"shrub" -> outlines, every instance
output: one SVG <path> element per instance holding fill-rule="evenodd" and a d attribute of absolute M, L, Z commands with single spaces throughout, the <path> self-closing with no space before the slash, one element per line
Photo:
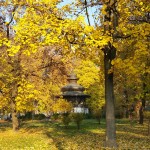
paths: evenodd
<path fill-rule="evenodd" d="M 26 112 L 25 115 L 21 116 L 19 116 L 19 119 L 24 120 L 31 120 L 32 118 L 32 112 Z"/>
<path fill-rule="evenodd" d="M 41 120 L 46 118 L 47 117 L 43 114 L 35 114 L 34 117 L 35 120 Z"/>
<path fill-rule="evenodd" d="M 93 114 L 91 113 L 86 113 L 88 114 L 84 114 L 85 119 L 93 119 Z"/>
<path fill-rule="evenodd" d="M 54 113 L 51 118 L 51 119 L 57 121 L 55 120 L 59 119 L 60 114 L 56 113 Z"/>
<path fill-rule="evenodd" d="M 77 125 L 77 128 L 80 129 L 80 127 L 81 123 L 84 118 L 84 114 L 82 113 L 72 113 L 72 117 L 74 121 Z"/>
<path fill-rule="evenodd" d="M 30 119 L 35 120 L 41 120 L 46 118 L 47 117 L 43 114 L 35 114 L 32 112 L 28 112 L 23 116 L 19 116 L 19 119 L 24 120 L 32 120 Z"/>
<path fill-rule="evenodd" d="M 70 122 L 71 122 L 71 117 L 69 113 L 64 113 L 62 116 L 62 122 L 65 126 L 67 128 L 68 127 Z"/>

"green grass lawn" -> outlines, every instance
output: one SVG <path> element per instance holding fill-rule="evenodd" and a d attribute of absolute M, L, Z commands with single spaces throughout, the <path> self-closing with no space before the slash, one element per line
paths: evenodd
<path fill-rule="evenodd" d="M 11 128 L 11 123 L 7 122 L 0 122 L 0 150 L 99 150 L 104 149 L 103 146 L 105 138 L 105 122 L 103 119 L 100 126 L 95 119 L 87 119 L 82 122 L 81 129 L 77 130 L 75 123 L 71 123 L 67 129 L 59 122 L 39 121 L 30 121 L 22 122 L 21 128 L 18 132 L 14 133 Z M 117 137 L 118 149 L 125 150 L 150 150 L 150 137 L 147 136 L 147 124 L 141 125 L 134 123 L 133 122 L 132 126 L 128 120 L 117 120 L 116 124 L 117 132 Z"/>

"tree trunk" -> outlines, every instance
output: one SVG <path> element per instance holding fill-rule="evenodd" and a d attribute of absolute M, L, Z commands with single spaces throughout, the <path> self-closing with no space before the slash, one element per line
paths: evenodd
<path fill-rule="evenodd" d="M 19 127 L 19 120 L 18 119 L 17 114 L 14 110 L 14 112 L 12 112 L 12 119 L 13 131 L 18 131 Z"/>
<path fill-rule="evenodd" d="M 17 116 L 17 113 L 15 109 L 15 103 L 12 101 L 11 105 L 12 109 L 12 121 L 13 131 L 18 131 L 19 127 L 19 120 Z"/>
<path fill-rule="evenodd" d="M 125 113 L 125 117 L 128 118 L 129 118 L 129 106 L 128 93 L 127 89 L 124 89 L 124 92 L 126 105 L 125 110 L 126 108 Z"/>
<path fill-rule="evenodd" d="M 111 62 L 114 58 L 115 54 L 115 48 L 111 46 L 104 49 L 104 59 L 105 75 L 105 92 L 106 108 L 106 141 L 105 146 L 110 148 L 115 147 L 117 147 L 116 140 L 116 135 L 115 118 L 115 109 L 114 98 L 114 94 L 113 77 L 113 70 Z"/>
<path fill-rule="evenodd" d="M 143 83 L 143 90 L 144 94 L 143 92 L 143 98 L 141 99 L 142 103 L 142 104 L 139 111 L 139 124 L 143 124 L 144 122 L 144 113 L 143 112 L 145 107 L 146 99 L 146 93 L 147 95 L 146 87 L 146 83 Z M 146 76 L 146 75 L 145 74 L 145 76 Z"/>
<path fill-rule="evenodd" d="M 105 79 L 105 92 L 106 110 L 106 137 L 105 146 L 111 148 L 115 148 L 117 147 L 116 140 L 116 136 L 115 117 L 115 113 L 114 94 L 113 75 L 113 66 L 111 63 L 112 60 L 115 59 L 116 55 L 116 48 L 112 46 L 113 45 L 109 42 L 108 41 L 108 45 L 104 47 L 103 52 L 104 50 L 104 61 Z M 103 3 L 106 4 L 105 12 L 107 13 L 104 16 L 104 22 L 107 24 L 104 24 L 104 31 L 105 35 L 112 37 L 112 28 L 115 32 L 116 30 L 118 22 L 117 15 L 113 10 L 116 9 L 115 3 L 118 1 L 114 0 L 112 5 L 112 1 L 110 1 L 110 0 Z M 112 25 L 113 23 L 113 27 Z"/>
<path fill-rule="evenodd" d="M 143 106 L 141 106 L 139 110 L 139 124 L 143 124 L 144 123 L 144 119 Z"/>
<path fill-rule="evenodd" d="M 19 128 L 19 120 L 17 116 L 16 107 L 15 99 L 17 95 L 18 91 L 17 82 L 13 82 L 12 84 L 11 97 L 10 96 L 11 102 L 11 107 L 12 117 L 12 121 L 13 131 L 17 131 Z"/>

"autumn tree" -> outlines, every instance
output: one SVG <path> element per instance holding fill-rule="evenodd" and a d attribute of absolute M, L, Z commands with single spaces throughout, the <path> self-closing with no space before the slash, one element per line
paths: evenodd
<path fill-rule="evenodd" d="M 19 126 L 19 122 L 18 121 L 16 112 L 14 104 L 15 103 L 15 99 L 17 96 L 16 92 L 17 94 L 16 88 L 17 90 L 17 84 L 15 83 L 20 81 L 20 68 L 19 57 L 18 55 L 12 58 L 11 56 L 10 58 L 9 48 L 7 52 L 7 47 L 10 46 L 10 41 L 8 40 L 12 39 L 11 34 L 13 33 L 12 30 L 10 30 L 12 26 L 12 22 L 14 17 L 14 15 L 12 15 L 16 9 L 16 7 L 14 6 L 5 5 L 5 2 L 1 2 L 1 11 L 3 12 L 1 15 L 1 28 L 3 35 L 0 42 L 1 44 L 1 64 L 2 62 L 1 71 L 1 81 L 3 82 L 3 86 L 1 87 L 2 95 L 6 97 L 2 98 L 2 100 L 4 100 L 6 104 L 10 104 L 12 106 L 7 106 L 11 111 L 12 112 L 13 128 L 15 130 L 17 130 Z M 16 50 L 18 49 L 16 46 Z M 18 79 L 16 78 L 18 75 Z M 7 13 L 8 15 L 8 16 L 6 15 Z M 12 47 L 13 49 L 15 48 L 13 47 Z M 10 21 L 7 21 L 8 20 Z"/>
<path fill-rule="evenodd" d="M 2 3 L 4 8 L 10 7 L 13 8 L 11 12 L 11 17 L 10 22 L 6 22 L 6 20 L 2 20 L 3 30 L 3 34 L 1 34 L 2 39 L 0 41 L 1 45 L 1 55 L 2 53 L 1 61 L 3 65 L 1 67 L 1 89 L 3 96 L 1 99 L 5 104 L 1 103 L 1 107 L 7 106 L 7 110 L 10 110 L 12 114 L 13 130 L 17 131 L 19 127 L 19 123 L 17 115 L 19 111 L 20 112 L 30 111 L 34 110 L 34 105 L 35 101 L 38 101 L 39 106 L 38 110 L 45 110 L 46 112 L 48 102 L 51 100 L 54 94 L 57 90 L 58 85 L 54 84 L 54 81 L 58 78 L 58 74 L 61 74 L 62 79 L 65 71 L 64 62 L 68 60 L 63 60 L 62 56 L 63 54 L 61 50 L 63 46 L 58 48 L 60 40 L 61 30 L 59 32 L 58 30 L 61 25 L 57 26 L 60 21 L 64 21 L 59 17 L 59 13 L 56 7 L 57 1 L 53 1 L 52 3 L 40 1 L 36 3 L 25 1 L 8 1 Z M 50 86 L 45 94 L 44 100 L 41 95 L 45 92 L 44 91 L 46 81 L 47 77 L 52 78 L 49 84 Z M 54 19 L 57 27 L 54 30 Z M 10 23 L 13 21 L 16 21 L 15 25 Z M 49 53 L 46 49 L 46 47 L 49 47 Z M 43 6 L 46 8 L 43 13 Z M 11 26 L 13 30 L 9 30 Z M 55 50 L 50 46 L 54 46 Z M 65 43 L 66 49 L 68 48 L 66 44 Z M 44 50 L 39 48 L 44 47 Z M 36 50 L 39 52 L 35 54 Z M 32 16 L 30 15 L 32 11 Z M 60 82 L 62 80 L 59 78 Z M 39 81 L 37 85 L 37 80 Z M 54 90 L 49 90 L 52 88 Z M 50 100 L 48 100 L 50 96 Z M 53 29 L 53 31 L 50 30 Z"/>
<path fill-rule="evenodd" d="M 79 79 L 78 83 L 82 85 L 86 89 L 85 91 L 89 96 L 90 94 L 90 98 L 86 100 L 86 103 L 91 110 L 96 111 L 100 111 L 102 107 L 103 105 L 104 107 L 104 92 L 103 77 L 102 73 L 103 73 L 98 66 L 91 61 L 89 60 L 82 60 L 76 64 L 76 66 L 75 70 L 74 70 L 79 78 Z"/>
<path fill-rule="evenodd" d="M 134 90 L 137 91 L 135 97 L 136 98 L 142 102 L 142 103 L 139 114 L 140 114 L 140 118 L 139 123 L 143 124 L 143 117 L 144 119 L 143 112 L 145 105 L 146 99 L 148 99 L 148 95 L 149 91 L 148 89 L 149 85 L 147 81 L 148 81 L 149 77 L 149 61 L 150 63 L 149 56 L 150 54 L 148 48 L 149 50 L 149 33 L 150 35 L 149 26 L 150 26 L 149 21 L 149 6 L 147 1 L 141 0 L 143 1 L 137 1 L 125 3 L 118 5 L 119 15 L 120 13 L 121 17 L 119 17 L 118 29 L 118 33 L 121 33 L 126 38 L 121 38 L 121 40 L 117 42 L 117 48 L 121 51 L 117 53 L 122 55 L 121 59 L 119 64 L 119 59 L 116 59 L 116 67 L 120 65 L 121 67 L 119 68 L 123 68 L 126 67 L 126 72 L 129 76 L 133 78 L 137 75 L 137 81 L 136 81 L 131 85 L 134 85 Z M 120 45 L 124 46 L 124 49 L 120 48 Z M 126 10 L 124 14 L 122 10 L 122 9 Z M 122 61 L 124 65 L 121 65 Z M 129 5 L 131 7 L 128 7 L 128 3 Z M 133 80 L 134 79 L 130 80 L 132 82 Z"/>
<path fill-rule="evenodd" d="M 90 1 L 86 0 L 76 1 L 75 7 L 75 14 L 79 14 L 85 11 L 88 21 L 90 26 L 90 16 L 88 12 L 88 8 L 95 6 L 97 6 L 98 16 L 94 15 L 94 17 L 99 19 L 94 21 L 96 21 L 95 28 L 87 27 L 85 39 L 86 46 L 82 43 L 82 48 L 81 55 L 85 56 L 87 53 L 92 55 L 95 51 L 96 57 L 99 52 L 94 50 L 99 50 L 97 49 L 90 49 L 92 46 L 98 48 L 103 51 L 104 57 L 104 61 L 105 83 L 105 88 L 106 110 L 106 147 L 117 147 L 116 140 L 115 117 L 114 96 L 114 86 L 113 82 L 114 74 L 114 64 L 117 68 L 117 63 L 114 62 L 117 61 L 116 56 L 120 50 L 120 44 L 127 43 L 131 46 L 129 47 L 133 46 L 132 50 L 135 55 L 132 57 L 129 56 L 127 59 L 131 62 L 129 66 L 132 68 L 132 65 L 135 59 L 137 54 L 141 57 L 144 53 L 149 55 L 148 49 L 149 37 L 149 23 L 148 19 L 149 13 L 149 6 L 147 1 L 143 0 L 128 1 L 107 0 L 103 0 L 99 1 L 95 0 Z M 76 10 L 80 7 L 80 11 Z M 138 53 L 134 53 L 134 52 L 138 51 Z M 142 103 L 144 104 L 145 99 Z M 87 45 L 89 46 L 87 49 Z M 147 71 L 147 66 L 146 69 Z M 145 90 L 145 86 L 144 87 Z"/>
<path fill-rule="evenodd" d="M 105 90 L 106 110 L 106 147 L 115 147 L 117 146 L 116 142 L 116 138 L 115 119 L 114 98 L 113 79 L 113 66 L 111 62 L 115 59 L 116 55 L 116 49 L 113 45 L 113 36 L 112 36 L 114 32 L 112 31 L 116 30 L 116 26 L 114 20 L 114 19 L 116 16 L 116 8 L 115 10 L 116 1 L 104 1 L 100 2 L 96 1 L 79 1 L 77 5 L 81 5 L 84 6 L 83 9 L 85 8 L 85 10 L 88 6 L 92 6 L 97 4 L 101 6 L 102 5 L 103 5 L 102 10 L 103 19 L 101 23 L 102 23 L 102 26 L 99 25 L 96 29 L 95 27 L 95 29 L 91 27 L 87 28 L 89 32 L 86 32 L 86 34 L 88 38 L 86 40 L 85 38 L 86 46 L 90 44 L 94 47 L 96 47 L 103 51 L 104 57 L 104 64 L 105 84 Z M 94 49 L 92 50 L 97 50 L 98 49 Z M 91 51 L 89 48 L 89 52 Z M 94 51 L 92 51 L 93 54 Z M 96 56 L 98 54 L 97 52 Z"/>

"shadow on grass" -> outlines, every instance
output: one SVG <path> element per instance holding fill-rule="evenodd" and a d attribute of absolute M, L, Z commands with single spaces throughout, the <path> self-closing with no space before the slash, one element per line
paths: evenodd
<path fill-rule="evenodd" d="M 0 123 L 0 131 L 7 131 L 8 129 L 9 127 L 9 129 L 12 128 L 12 123 L 9 121 L 5 121 L 1 120 Z"/>
<path fill-rule="evenodd" d="M 95 149 L 93 150 L 105 149 L 103 146 L 105 138 L 105 121 L 103 120 L 100 125 L 94 120 L 84 120 L 79 131 L 77 128 L 75 124 L 71 123 L 67 129 L 61 124 L 54 125 L 53 131 L 46 131 L 45 134 L 50 138 L 52 138 L 55 143 L 56 147 L 60 150 L 71 149 Z M 118 142 L 120 148 L 126 147 L 127 149 L 129 148 L 138 149 L 137 146 L 143 149 L 144 147 L 149 148 L 150 138 L 143 133 L 142 125 L 139 129 L 138 126 L 140 125 L 134 124 L 136 125 L 132 126 L 128 123 L 128 120 L 117 120 L 117 144 Z M 75 148 L 69 147 L 69 145 L 75 146 Z"/>
<path fill-rule="evenodd" d="M 50 128 L 50 123 L 47 121 L 32 120 L 30 121 L 23 121 L 20 126 L 20 130 L 21 128 L 22 132 L 33 133 L 39 133 L 40 131 L 40 133 L 44 132 Z"/>
<path fill-rule="evenodd" d="M 105 123 L 103 120 L 102 123 L 100 125 L 94 120 L 84 120 L 81 125 L 81 129 L 79 131 L 77 128 L 76 124 L 72 122 L 67 128 L 63 125 L 61 123 L 59 124 L 55 124 L 52 131 L 46 131 L 45 134 L 50 138 L 52 138 L 56 146 L 59 150 L 72 149 L 86 149 L 86 147 L 92 149 L 94 149 L 96 144 L 99 148 L 101 144 L 102 145 L 102 142 L 104 138 L 104 133 L 103 131 L 105 127 Z M 96 134 L 92 132 L 93 129 L 99 131 L 99 134 Z M 98 144 L 99 142 L 100 144 Z"/>
<path fill-rule="evenodd" d="M 72 150 L 76 150 L 81 149 L 86 150 L 99 150 L 104 149 L 103 146 L 105 138 L 105 120 L 102 120 L 100 125 L 96 120 L 92 119 L 86 119 L 88 120 L 83 120 L 80 131 L 79 129 L 78 131 L 76 124 L 72 122 L 70 124 L 66 130 L 65 126 L 63 124 L 57 121 L 52 122 L 48 121 L 28 121 L 22 122 L 21 127 L 21 133 L 27 132 L 28 133 L 39 133 L 45 135 L 48 139 L 52 139 L 53 142 L 59 150 L 66 150 L 64 149 Z M 145 135 L 146 127 L 146 125 L 142 126 L 137 124 L 135 124 L 131 126 L 128 120 L 124 120 L 123 119 L 119 120 L 116 120 L 117 134 L 117 142 L 121 148 L 123 147 L 127 147 L 127 149 L 139 149 L 135 147 L 138 145 L 142 150 L 144 145 L 148 150 L 149 143 L 150 143 L 150 138 Z M 0 123 L 0 131 L 4 131 L 11 127 L 11 123 L 5 122 L 7 123 Z"/>
<path fill-rule="evenodd" d="M 129 119 L 118 119 L 116 123 L 116 127 L 118 132 L 125 132 L 127 134 L 132 132 L 132 134 L 137 134 L 143 136 L 147 136 L 148 129 L 147 127 L 147 123 L 145 123 L 142 125 L 141 125 L 135 121 L 134 121 L 131 123 Z"/>

